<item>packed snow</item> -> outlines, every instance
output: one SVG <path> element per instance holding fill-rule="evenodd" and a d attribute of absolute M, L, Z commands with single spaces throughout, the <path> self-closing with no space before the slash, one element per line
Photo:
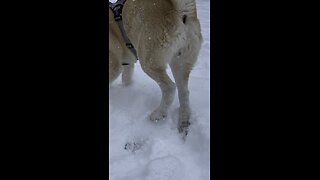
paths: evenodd
<path fill-rule="evenodd" d="M 201 24 L 202 34 L 204 39 L 198 60 L 190 76 L 189 88 L 190 92 L 190 103 L 192 110 L 192 116 L 190 130 L 185 142 L 178 133 L 177 126 L 178 110 L 179 104 L 177 94 L 169 112 L 168 116 L 164 122 L 154 123 L 148 120 L 148 115 L 160 104 L 161 92 L 157 84 L 142 71 L 139 62 L 136 63 L 133 80 L 134 82 L 130 87 L 122 87 L 120 76 L 110 87 L 109 100 L 109 180 L 209 180 L 209 137 L 210 101 L 209 103 L 210 59 L 210 4 L 210 0 L 197 0 L 198 16 Z M 168 68 L 169 75 L 173 79 L 170 68 Z"/>

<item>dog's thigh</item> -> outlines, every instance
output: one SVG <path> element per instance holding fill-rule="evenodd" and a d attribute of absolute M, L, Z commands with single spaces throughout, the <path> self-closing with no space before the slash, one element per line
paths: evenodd
<path fill-rule="evenodd" d="M 120 75 L 121 71 L 121 62 L 117 56 L 113 53 L 109 51 L 109 84 L 111 83 Z"/>
<path fill-rule="evenodd" d="M 175 83 L 171 80 L 166 71 L 166 65 L 167 59 L 168 57 L 166 53 L 153 51 L 153 52 L 147 55 L 146 58 L 140 60 L 141 65 L 144 72 L 154 80 L 159 86 L 161 90 L 162 94 L 161 102 L 159 106 L 153 112 L 150 116 L 151 121 L 157 121 L 165 118 L 167 115 L 168 108 L 169 108 L 173 101 L 175 93 L 175 87 L 176 89 Z"/>

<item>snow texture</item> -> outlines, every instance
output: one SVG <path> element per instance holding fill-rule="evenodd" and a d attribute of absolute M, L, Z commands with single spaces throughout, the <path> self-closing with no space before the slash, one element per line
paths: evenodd
<path fill-rule="evenodd" d="M 148 115 L 160 104 L 161 93 L 157 84 L 143 72 L 139 63 L 136 63 L 134 75 L 133 79 L 134 83 L 129 87 L 122 87 L 120 77 L 110 86 L 109 105 L 109 180 L 209 180 L 209 147 L 209 124 L 210 114 L 209 110 L 210 104 L 209 102 L 210 58 L 210 0 L 197 0 L 198 14 L 204 39 L 198 60 L 190 76 L 190 81 L 189 85 L 190 93 L 190 103 L 192 110 L 192 117 L 190 130 L 185 142 L 183 141 L 177 130 L 177 120 L 179 103 L 177 96 L 169 111 L 167 119 L 164 122 L 154 123 L 148 120 Z M 168 68 L 169 76 L 173 79 L 170 68 Z"/>

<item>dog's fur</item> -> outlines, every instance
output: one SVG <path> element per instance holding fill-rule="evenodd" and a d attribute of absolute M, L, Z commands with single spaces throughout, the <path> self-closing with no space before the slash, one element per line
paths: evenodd
<path fill-rule="evenodd" d="M 179 114 L 179 121 L 178 128 L 180 132 L 186 131 L 190 123 L 191 112 L 189 102 L 188 79 L 193 66 L 197 59 L 202 41 L 200 26 L 197 16 L 195 0 L 127 0 L 124 6 L 122 15 L 123 19 L 124 27 L 130 40 L 136 48 L 143 71 L 155 81 L 160 87 L 162 94 L 161 102 L 159 107 L 151 113 L 150 119 L 154 121 L 160 120 L 166 117 L 169 106 L 172 104 L 175 94 L 176 85 L 177 86 L 180 105 Z M 114 80 L 122 73 L 122 81 L 124 85 L 129 85 L 132 81 L 135 58 L 131 51 L 126 47 L 118 26 L 114 19 L 113 14 L 109 8 L 109 84 Z M 167 63 L 170 65 L 176 84 L 170 79 L 166 72 Z M 122 63 L 128 63 L 130 64 L 122 67 Z"/>

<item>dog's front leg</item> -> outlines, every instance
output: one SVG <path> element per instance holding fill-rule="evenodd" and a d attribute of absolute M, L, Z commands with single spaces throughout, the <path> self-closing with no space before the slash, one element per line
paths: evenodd
<path fill-rule="evenodd" d="M 127 86 L 131 84 L 132 82 L 132 78 L 134 69 L 135 61 L 136 61 L 135 58 L 131 52 L 130 53 L 127 49 L 123 57 L 122 62 L 123 71 L 122 72 L 122 84 L 125 86 Z"/>
<path fill-rule="evenodd" d="M 129 63 L 131 64 L 121 65 L 123 66 L 122 79 L 122 84 L 125 86 L 127 86 L 131 84 L 132 82 L 132 77 L 134 69 L 134 63 Z"/>

